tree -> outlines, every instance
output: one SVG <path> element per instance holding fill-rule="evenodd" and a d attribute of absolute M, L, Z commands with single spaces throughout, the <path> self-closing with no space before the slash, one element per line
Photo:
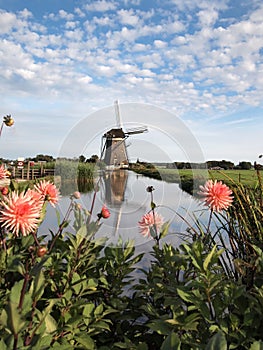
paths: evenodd
<path fill-rule="evenodd" d="M 38 162 L 40 161 L 53 162 L 54 160 L 53 156 L 47 155 L 39 154 L 37 155 L 35 156 L 37 157 L 32 158 L 33 161 Z"/>
<path fill-rule="evenodd" d="M 238 167 L 241 169 L 245 170 L 249 170 L 253 167 L 252 166 L 251 162 L 245 161 L 240 161 Z"/>
<path fill-rule="evenodd" d="M 91 163 L 97 163 L 97 162 L 99 159 L 100 158 L 96 155 L 92 155 L 89 159 L 86 160 L 86 162 Z"/>
<path fill-rule="evenodd" d="M 86 159 L 84 155 L 80 155 L 79 157 L 79 161 L 80 163 L 84 163 Z"/>

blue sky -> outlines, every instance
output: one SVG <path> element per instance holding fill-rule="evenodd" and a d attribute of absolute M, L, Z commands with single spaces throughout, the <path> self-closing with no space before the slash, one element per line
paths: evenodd
<path fill-rule="evenodd" d="M 0 81 L 1 99 L 0 110 L 2 115 L 11 114 L 16 122 L 12 128 L 4 128 L 1 139 L 1 157 L 13 159 L 31 156 L 41 153 L 56 156 L 73 156 L 99 154 L 101 135 L 109 128 L 115 126 L 114 101 L 118 99 L 124 128 L 131 125 L 148 125 L 149 133 L 137 135 L 130 139 L 129 153 L 131 158 L 139 158 L 149 161 L 197 161 L 217 159 L 224 159 L 236 162 L 243 160 L 254 162 L 263 151 L 262 139 L 263 115 L 262 101 L 263 91 L 263 6 L 261 1 L 193 0 L 124 0 L 120 1 L 104 0 L 94 1 L 44 0 L 0 0 Z"/>

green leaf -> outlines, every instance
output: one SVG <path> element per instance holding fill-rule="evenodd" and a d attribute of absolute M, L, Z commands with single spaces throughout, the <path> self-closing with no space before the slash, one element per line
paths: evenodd
<path fill-rule="evenodd" d="M 36 276 L 33 281 L 33 292 L 32 296 L 33 300 L 39 300 L 43 293 L 45 288 L 45 279 L 44 274 L 42 270 L 39 270 L 38 274 Z"/>
<path fill-rule="evenodd" d="M 72 349 L 71 345 L 70 347 L 69 344 L 60 344 L 59 342 L 55 342 L 52 346 L 52 348 L 50 349 L 55 350 L 67 350 Z"/>
<path fill-rule="evenodd" d="M 94 342 L 90 336 L 86 334 L 82 334 L 81 336 L 75 336 L 74 339 L 80 344 L 84 347 L 84 349 L 92 350 L 95 349 L 95 345 Z"/>
<path fill-rule="evenodd" d="M 40 272 L 41 270 L 47 262 L 49 259 L 50 261 L 50 256 L 44 256 L 46 257 L 42 257 L 41 261 L 33 266 L 32 270 L 30 271 L 30 275 L 33 276 L 37 276 Z"/>
<path fill-rule="evenodd" d="M 76 240 L 78 247 L 80 244 L 87 235 L 87 229 L 86 225 L 84 225 L 81 227 L 80 228 L 76 234 Z"/>
<path fill-rule="evenodd" d="M 45 326 L 46 334 L 51 333 L 56 330 L 56 322 L 50 314 L 52 309 L 56 302 L 56 299 L 51 299 L 48 301 L 48 305 L 42 311 L 41 309 L 41 314 L 39 322 L 39 326 L 41 324 L 45 324 Z"/>
<path fill-rule="evenodd" d="M 96 306 L 92 303 L 88 303 L 90 304 L 86 304 L 84 307 L 83 312 L 83 316 L 90 318 L 91 318 L 93 311 L 95 307 Z"/>
<path fill-rule="evenodd" d="M 36 342 L 34 346 L 30 347 L 31 350 L 49 350 L 51 349 L 51 345 L 53 338 L 51 335 L 46 335 L 48 336 L 40 336 L 39 340 Z M 52 348 L 53 350 L 53 347 Z"/>
<path fill-rule="evenodd" d="M 3 339 L 0 339 L 0 349 L 3 350 L 7 350 L 7 347 Z"/>
<path fill-rule="evenodd" d="M 74 271 L 72 278 L 72 287 L 76 294 L 79 294 L 81 289 L 82 289 L 82 281 L 79 274 L 75 272 Z"/>
<path fill-rule="evenodd" d="M 59 226 L 61 221 L 60 212 L 59 210 L 56 210 L 57 224 Z"/>
<path fill-rule="evenodd" d="M 96 279 L 92 278 L 91 277 L 88 281 L 87 286 L 87 288 L 95 291 L 96 289 L 97 291 L 98 281 Z"/>
<path fill-rule="evenodd" d="M 98 329 L 102 329 L 110 331 L 110 329 L 109 324 L 103 321 L 98 321 L 100 322 L 96 322 L 95 324 L 92 324 L 93 327 Z"/>
<path fill-rule="evenodd" d="M 18 310 L 17 303 L 14 303 L 10 301 L 7 305 L 6 307 L 7 319 L 7 325 L 13 334 L 18 334 L 25 326 L 25 322 L 22 316 L 20 311 Z"/>
<path fill-rule="evenodd" d="M 22 287 L 23 289 L 24 280 L 19 280 L 21 281 L 16 282 L 12 288 L 10 294 L 9 299 L 10 297 L 10 302 L 16 304 L 18 307 L 18 305 L 20 298 Z"/>
<path fill-rule="evenodd" d="M 186 302 L 194 303 L 193 302 L 193 298 L 194 296 L 192 294 L 185 291 L 181 289 L 177 288 L 177 292 L 180 298 Z"/>
<path fill-rule="evenodd" d="M 193 264 L 198 270 L 202 270 L 202 261 L 200 253 L 200 248 L 197 241 L 193 243 L 191 247 L 187 244 L 183 244 L 182 246 L 185 250 L 189 256 Z"/>
<path fill-rule="evenodd" d="M 9 187 L 11 191 L 18 191 L 19 187 L 19 186 L 18 182 L 12 179 L 10 182 L 10 183 Z"/>
<path fill-rule="evenodd" d="M 34 244 L 34 240 L 33 235 L 27 235 L 29 236 L 22 237 L 21 241 L 23 249 L 24 248 L 28 248 L 30 246 Z"/>
<path fill-rule="evenodd" d="M 163 238 L 168 234 L 169 230 L 170 224 L 171 223 L 167 222 L 163 224 L 160 234 L 160 238 Z"/>
<path fill-rule="evenodd" d="M 114 343 L 114 346 L 119 348 L 122 349 L 127 349 L 127 344 L 126 343 L 116 342 L 118 343 Z"/>
<path fill-rule="evenodd" d="M 171 332 L 162 344 L 161 349 L 162 350 L 180 350 L 181 348 L 181 342 L 179 338 L 176 333 L 172 332 L 172 334 Z"/>
<path fill-rule="evenodd" d="M 166 335 L 170 334 L 171 330 L 171 326 L 170 326 L 165 322 L 161 320 L 155 320 L 149 323 L 148 322 L 148 327 L 154 331 L 155 331 L 159 334 Z"/>
<path fill-rule="evenodd" d="M 223 333 L 223 332 L 220 331 L 217 333 L 211 338 L 206 347 L 205 350 L 227 350 L 227 342 L 225 337 Z"/>
<path fill-rule="evenodd" d="M 203 264 L 204 271 L 207 271 L 208 267 L 211 262 L 217 248 L 217 247 L 215 244 L 214 246 L 210 252 L 206 257 Z"/>
<path fill-rule="evenodd" d="M 253 343 L 250 348 L 250 350 L 263 350 L 263 342 L 261 341 L 257 341 L 253 342 Z"/>
<path fill-rule="evenodd" d="M 103 305 L 101 304 L 97 306 L 94 312 L 94 316 L 97 317 L 101 315 L 103 311 Z"/>
<path fill-rule="evenodd" d="M 5 309 L 3 309 L 0 315 L 0 326 L 4 328 L 7 328 L 7 320 L 8 316 L 7 318 L 7 313 Z"/>
<path fill-rule="evenodd" d="M 45 318 L 46 332 L 46 333 L 50 333 L 48 334 L 55 332 L 57 329 L 57 323 L 55 319 L 49 314 L 47 314 Z"/>

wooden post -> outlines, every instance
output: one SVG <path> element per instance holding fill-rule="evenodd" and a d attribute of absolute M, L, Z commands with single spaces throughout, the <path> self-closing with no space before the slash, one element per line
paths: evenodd
<path fill-rule="evenodd" d="M 30 161 L 28 161 L 27 168 L 27 180 L 30 180 Z"/>

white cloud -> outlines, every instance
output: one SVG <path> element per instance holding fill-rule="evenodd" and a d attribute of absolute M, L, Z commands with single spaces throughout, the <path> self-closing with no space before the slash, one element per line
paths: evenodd
<path fill-rule="evenodd" d="M 199 22 L 201 27 L 206 26 L 211 26 L 217 21 L 218 17 L 218 11 L 217 11 L 212 8 L 209 9 L 201 10 L 200 10 L 197 15 L 199 18 Z"/>
<path fill-rule="evenodd" d="M 136 15 L 135 15 L 133 10 L 127 10 L 121 9 L 121 10 L 117 12 L 121 23 L 125 25 L 129 25 L 134 27 L 138 25 L 139 21 L 139 17 Z"/>
<path fill-rule="evenodd" d="M 154 46 L 159 49 L 162 49 L 166 47 L 167 46 L 167 42 L 160 40 L 155 40 L 154 42 Z"/>
<path fill-rule="evenodd" d="M 59 10 L 59 11 L 58 13 L 60 18 L 62 19 L 66 19 L 67 21 L 71 21 L 74 17 L 74 15 L 66 12 L 65 10 Z"/>
<path fill-rule="evenodd" d="M 74 11 L 76 14 L 78 16 L 82 18 L 85 17 L 85 13 L 79 8 L 75 8 Z"/>
<path fill-rule="evenodd" d="M 89 76 L 83 76 L 77 79 L 79 83 L 84 84 L 88 84 L 92 82 L 94 80 Z"/>
<path fill-rule="evenodd" d="M 185 30 L 185 25 L 181 22 L 177 20 L 175 20 L 169 23 L 167 23 L 166 28 L 166 32 L 169 33 L 173 33 L 173 34 L 181 32 L 184 30 Z"/>
<path fill-rule="evenodd" d="M 7 12 L 1 11 L 0 12 L 0 32 L 1 34 L 8 33 L 12 28 L 16 28 L 18 23 L 17 19 L 15 14 Z"/>
<path fill-rule="evenodd" d="M 69 29 L 73 29 L 80 23 L 72 21 L 67 21 L 65 25 L 66 28 Z"/>
<path fill-rule="evenodd" d="M 23 10 L 19 12 L 19 16 L 24 19 L 28 19 L 32 17 L 33 17 L 33 16 L 32 12 L 25 8 L 24 10 L 23 8 Z"/>
<path fill-rule="evenodd" d="M 140 43 L 135 43 L 132 48 L 132 51 L 136 52 L 145 51 L 149 48 L 149 45 L 147 45 Z"/>
<path fill-rule="evenodd" d="M 85 7 L 86 10 L 91 11 L 100 12 L 104 12 L 112 10 L 115 10 L 117 6 L 116 3 L 104 0 L 100 0 L 98 1 L 94 1 L 90 4 L 87 4 Z"/>
<path fill-rule="evenodd" d="M 96 69 L 97 73 L 101 76 L 107 77 L 111 77 L 115 74 L 115 70 L 110 66 L 99 65 Z"/>
<path fill-rule="evenodd" d="M 83 36 L 83 31 L 80 29 L 78 28 L 74 30 L 66 30 L 64 34 L 68 39 L 76 41 L 81 41 Z"/>
<path fill-rule="evenodd" d="M 109 18 L 111 17 L 106 16 L 102 17 L 96 17 L 96 15 L 93 19 L 92 23 L 100 26 L 112 26 L 113 24 L 113 20 Z"/>

